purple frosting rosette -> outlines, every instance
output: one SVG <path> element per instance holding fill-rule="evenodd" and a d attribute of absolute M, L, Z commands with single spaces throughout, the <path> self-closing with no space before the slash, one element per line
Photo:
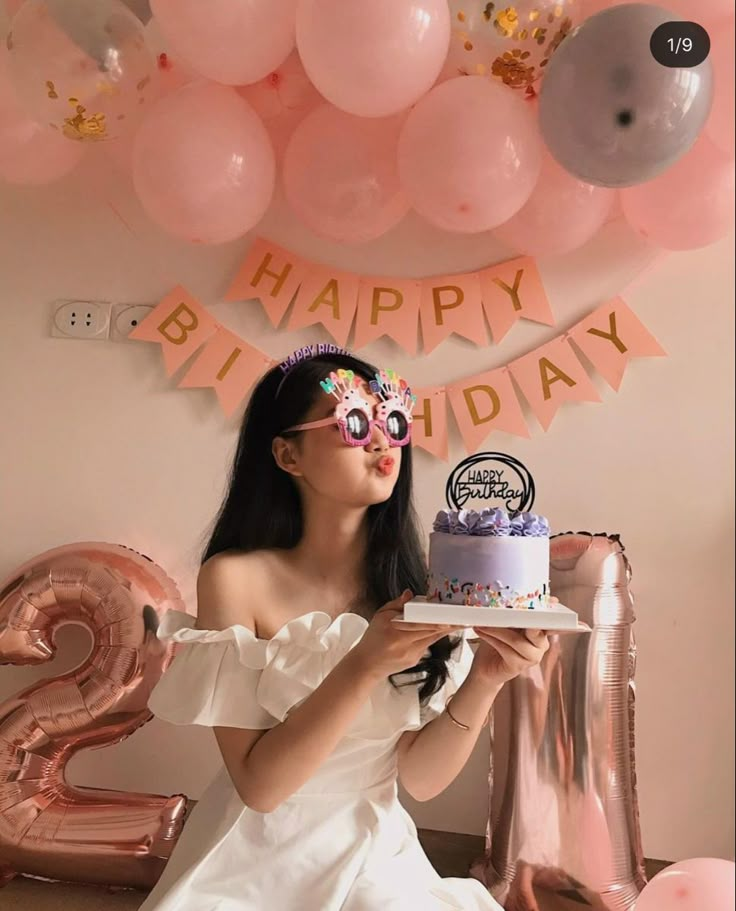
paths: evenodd
<path fill-rule="evenodd" d="M 514 516 L 511 520 L 511 536 L 536 537 L 549 537 L 550 529 L 548 521 L 545 517 L 529 512 L 523 512 Z"/>
<path fill-rule="evenodd" d="M 457 524 L 456 513 L 450 510 L 440 510 L 436 516 L 433 525 L 434 532 L 453 534 L 453 527 Z"/>
<path fill-rule="evenodd" d="M 439 510 L 433 524 L 433 530 L 439 533 L 476 536 L 504 536 L 549 537 L 550 531 L 548 520 L 544 517 L 530 512 L 524 512 L 514 515 L 511 519 L 505 510 L 498 508 L 485 508 L 479 512 L 475 510 Z"/>
<path fill-rule="evenodd" d="M 484 536 L 508 536 L 511 532 L 511 527 L 509 517 L 505 510 L 498 508 L 488 508 L 482 510 L 479 515 L 478 529 L 478 534 Z"/>

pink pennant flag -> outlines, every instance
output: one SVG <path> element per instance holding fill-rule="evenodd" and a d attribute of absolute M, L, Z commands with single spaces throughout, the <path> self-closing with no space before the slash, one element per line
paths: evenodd
<path fill-rule="evenodd" d="M 266 240 L 257 238 L 251 246 L 239 270 L 225 295 L 225 301 L 260 300 L 274 328 L 278 327 L 308 270 L 308 264 L 295 255 Z"/>
<path fill-rule="evenodd" d="M 129 338 L 143 341 L 156 342 L 161 345 L 167 375 L 171 376 L 199 348 L 217 331 L 218 323 L 198 301 L 183 287 L 178 286 L 165 297 L 161 301 L 147 317 L 129 334 Z"/>
<path fill-rule="evenodd" d="M 191 388 L 212 387 L 215 391 L 225 416 L 231 416 L 257 379 L 275 362 L 262 352 L 248 344 L 227 329 L 220 327 L 210 339 L 178 385 L 181 388 Z"/>
<path fill-rule="evenodd" d="M 411 279 L 381 278 L 360 278 L 354 347 L 360 348 L 385 335 L 393 339 L 410 355 L 415 355 L 417 351 L 418 318 L 421 286 L 421 281 Z"/>
<path fill-rule="evenodd" d="M 413 412 L 412 435 L 412 444 L 422 448 L 444 461 L 448 461 L 448 436 L 446 396 L 445 388 L 441 386 L 430 386 L 411 390 L 417 397 Z"/>
<path fill-rule="evenodd" d="M 521 257 L 516 259 L 490 267 L 479 273 L 483 306 L 491 331 L 494 343 L 498 344 L 518 320 L 522 318 L 552 326 L 556 324 L 535 260 L 530 257 Z"/>
<path fill-rule="evenodd" d="M 313 264 L 302 282 L 287 326 L 291 332 L 320 322 L 340 346 L 345 346 L 354 319 L 358 297 L 359 277 L 355 274 Z"/>
<path fill-rule="evenodd" d="M 519 385 L 532 410 L 545 432 L 549 427 L 558 409 L 564 402 L 601 402 L 600 396 L 566 339 L 563 335 L 527 355 L 512 362 L 508 366 L 513 377 Z"/>
<path fill-rule="evenodd" d="M 420 310 L 424 352 L 429 353 L 453 332 L 481 346 L 487 344 L 487 334 L 483 319 L 480 282 L 477 272 L 425 279 L 421 283 Z"/>
<path fill-rule="evenodd" d="M 621 298 L 616 298 L 600 307 L 570 330 L 569 336 L 612 388 L 618 392 L 629 361 L 635 357 L 657 357 L 666 356 L 666 352 Z"/>
<path fill-rule="evenodd" d="M 526 438 L 531 436 L 518 397 L 505 367 L 466 378 L 448 387 L 447 391 L 456 420 L 468 454 L 475 453 L 492 431 L 502 431 Z"/>

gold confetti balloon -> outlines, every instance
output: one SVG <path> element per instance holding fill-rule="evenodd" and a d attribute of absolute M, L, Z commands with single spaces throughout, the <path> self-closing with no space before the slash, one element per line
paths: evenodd
<path fill-rule="evenodd" d="M 128 131 L 148 99 L 153 97 L 151 83 L 155 68 L 154 58 L 146 42 L 143 24 L 120 0 L 26 0 L 11 21 L 6 40 L 9 69 L 19 101 L 30 117 L 57 130 L 71 140 L 88 142 L 115 139 Z"/>
<path fill-rule="evenodd" d="M 449 0 L 452 19 L 452 36 L 445 72 L 446 76 L 463 75 L 483 75 L 499 80 L 512 88 L 534 95 L 536 83 L 543 77 L 548 61 L 568 34 L 582 18 L 581 0 L 523 0 L 512 6 L 480 0 Z"/>

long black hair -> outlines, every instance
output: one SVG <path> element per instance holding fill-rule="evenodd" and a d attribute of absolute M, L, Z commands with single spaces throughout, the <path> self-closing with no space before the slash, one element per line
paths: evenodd
<path fill-rule="evenodd" d="M 290 549 L 297 545 L 304 533 L 300 493 L 290 475 L 279 468 L 272 454 L 272 441 L 277 436 L 287 436 L 284 429 L 302 422 L 321 393 L 319 382 L 333 370 L 348 369 L 370 382 L 377 368 L 348 354 L 332 353 L 313 356 L 300 361 L 285 374 L 278 365 L 267 372 L 254 388 L 245 411 L 229 476 L 227 493 L 216 517 L 201 562 L 231 548 L 249 552 L 264 549 Z M 368 507 L 364 597 L 373 612 L 408 589 L 415 594 L 426 594 L 427 572 L 412 495 L 412 466 L 411 447 L 405 447 L 398 478 L 390 499 Z M 447 662 L 458 643 L 446 637 L 430 645 L 429 652 L 418 664 L 400 673 L 421 673 L 419 697 L 422 703 L 443 686 L 448 676 Z"/>

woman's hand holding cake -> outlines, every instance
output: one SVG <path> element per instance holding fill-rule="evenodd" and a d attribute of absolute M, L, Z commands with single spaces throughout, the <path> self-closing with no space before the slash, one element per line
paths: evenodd
<path fill-rule="evenodd" d="M 474 658 L 470 673 L 474 677 L 483 679 L 492 685 L 500 686 L 532 667 L 538 665 L 549 648 L 549 639 L 545 631 L 537 630 L 520 630 L 493 628 L 474 627 L 475 632 L 481 641 Z"/>
<path fill-rule="evenodd" d="M 377 610 L 361 640 L 350 652 L 350 660 L 359 665 L 367 672 L 381 678 L 412 668 L 422 659 L 430 645 L 463 628 L 444 624 L 419 624 L 402 623 L 399 619 L 403 614 L 403 606 L 413 595 L 407 590 L 400 596 Z"/>

